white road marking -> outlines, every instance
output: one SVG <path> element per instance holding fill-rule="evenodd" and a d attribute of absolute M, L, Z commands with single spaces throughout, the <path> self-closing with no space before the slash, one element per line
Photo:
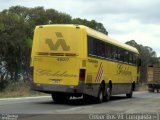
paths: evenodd
<path fill-rule="evenodd" d="M 44 98 L 50 98 L 50 96 L 38 96 L 36 97 L 26 97 L 12 98 L 4 98 L 0 99 L 0 105 L 14 104 L 19 103 L 23 103 L 30 102 L 30 100 L 40 99 L 41 97 L 41 99 Z M 23 101 L 26 100 L 28 101 Z"/>
<path fill-rule="evenodd" d="M 35 97 L 24 97 L 12 98 L 2 98 L 1 97 L 0 102 L 2 101 L 6 101 L 7 99 L 7 101 L 12 100 L 19 100 L 28 99 L 32 99 L 45 98 L 49 98 L 51 96 L 37 96 Z"/>
<path fill-rule="evenodd" d="M 66 112 L 79 110 L 91 108 L 93 108 L 93 106 L 83 106 L 79 107 L 75 107 L 63 110 L 56 110 L 56 112 Z"/>

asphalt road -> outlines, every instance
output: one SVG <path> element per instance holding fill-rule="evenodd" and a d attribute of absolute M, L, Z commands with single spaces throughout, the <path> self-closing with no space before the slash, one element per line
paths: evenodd
<path fill-rule="evenodd" d="M 126 114 L 133 113 L 160 113 L 160 93 L 150 93 L 146 92 L 135 92 L 133 96 L 133 98 L 126 98 L 125 95 L 113 96 L 109 102 L 105 102 L 100 104 L 95 103 L 91 101 L 90 103 L 86 102 L 84 102 L 81 98 L 77 99 L 72 99 L 66 104 L 57 104 L 53 102 L 50 96 L 34 97 L 21 98 L 11 99 L 0 99 L 0 114 L 21 114 L 29 116 L 35 116 L 32 114 L 36 114 L 36 117 L 43 114 L 47 115 L 58 114 L 62 116 L 62 114 L 74 114 L 78 115 L 83 114 L 90 114 L 97 113 L 95 114 L 112 113 L 128 113 Z M 64 118 L 66 117 L 65 115 Z M 72 116 L 67 116 L 70 117 Z"/>

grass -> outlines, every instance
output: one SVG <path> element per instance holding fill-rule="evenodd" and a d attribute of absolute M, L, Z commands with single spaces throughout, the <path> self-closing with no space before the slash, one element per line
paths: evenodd
<path fill-rule="evenodd" d="M 13 83 L 12 84 L 10 83 L 4 91 L 0 91 L 0 98 L 8 98 L 21 97 L 40 96 L 49 95 L 47 94 L 46 94 L 38 92 L 32 91 L 30 88 L 30 86 L 28 82 L 17 82 Z M 147 91 L 148 89 L 148 88 L 147 84 L 141 84 L 138 89 L 138 91 Z"/>
<path fill-rule="evenodd" d="M 5 90 L 4 91 L 0 91 L 0 98 L 8 98 L 21 97 L 36 96 L 41 96 L 48 95 L 43 93 L 32 91 L 30 88 L 30 86 L 28 82 L 14 82 L 16 83 L 9 84 Z"/>

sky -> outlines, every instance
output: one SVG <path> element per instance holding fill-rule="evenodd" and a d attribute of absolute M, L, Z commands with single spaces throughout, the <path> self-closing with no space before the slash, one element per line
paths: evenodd
<path fill-rule="evenodd" d="M 12 6 L 19 5 L 27 7 L 31 7 L 42 6 L 46 9 L 51 8 L 56 10 L 60 12 L 66 13 L 70 15 L 74 18 L 80 18 L 90 20 L 96 20 L 97 22 L 101 22 L 109 33 L 109 36 L 113 38 L 122 42 L 125 42 L 131 40 L 135 40 L 138 44 L 142 44 L 144 46 L 148 46 L 152 48 L 157 54 L 157 56 L 160 56 L 160 41 L 159 43 L 160 37 L 160 12 L 159 14 L 160 6 L 160 0 L 0 0 L 0 11 L 4 10 L 2 9 L 7 9 Z"/>

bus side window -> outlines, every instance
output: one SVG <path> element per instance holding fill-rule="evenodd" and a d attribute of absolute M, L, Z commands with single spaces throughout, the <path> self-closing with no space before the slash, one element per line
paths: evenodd
<path fill-rule="evenodd" d="M 100 41 L 100 45 L 98 46 L 100 46 L 99 51 L 100 49 L 100 55 L 101 57 L 105 57 L 105 46 L 104 42 Z"/>
<path fill-rule="evenodd" d="M 102 57 L 105 57 L 105 44 L 106 43 L 102 42 Z"/>
<path fill-rule="evenodd" d="M 100 43 L 97 39 L 96 41 L 96 45 L 95 43 L 96 47 L 96 55 L 99 56 L 100 56 Z"/>
<path fill-rule="evenodd" d="M 136 65 L 137 61 L 137 57 L 134 53 L 133 58 L 133 64 Z"/>
<path fill-rule="evenodd" d="M 88 36 L 88 55 L 93 55 L 94 53 L 94 51 L 93 46 L 94 48 L 93 43 L 93 39 L 92 38 Z"/>
<path fill-rule="evenodd" d="M 120 48 L 119 49 L 119 61 L 124 62 L 124 50 Z"/>
<path fill-rule="evenodd" d="M 115 58 L 117 60 L 119 60 L 119 51 L 118 47 L 116 47 Z"/>
<path fill-rule="evenodd" d="M 112 53 L 111 58 L 115 60 L 116 60 L 117 52 L 117 48 L 114 46 L 112 46 Z"/>
<path fill-rule="evenodd" d="M 96 56 L 97 54 L 97 42 L 95 38 L 88 36 L 88 55 L 90 56 L 94 56 L 92 55 Z"/>
<path fill-rule="evenodd" d="M 96 40 L 97 50 L 97 55 L 100 57 L 105 57 L 105 45 L 102 41 L 98 40 Z"/>
<path fill-rule="evenodd" d="M 111 45 L 107 44 L 105 46 L 105 57 L 110 59 L 112 54 L 111 53 Z"/>
<path fill-rule="evenodd" d="M 128 51 L 124 51 L 124 62 L 128 63 L 129 61 L 129 55 Z"/>
<path fill-rule="evenodd" d="M 93 55 L 97 56 L 97 40 L 95 38 L 91 38 L 93 39 Z"/>
<path fill-rule="evenodd" d="M 133 64 L 133 54 L 131 53 L 129 53 L 129 63 Z"/>

